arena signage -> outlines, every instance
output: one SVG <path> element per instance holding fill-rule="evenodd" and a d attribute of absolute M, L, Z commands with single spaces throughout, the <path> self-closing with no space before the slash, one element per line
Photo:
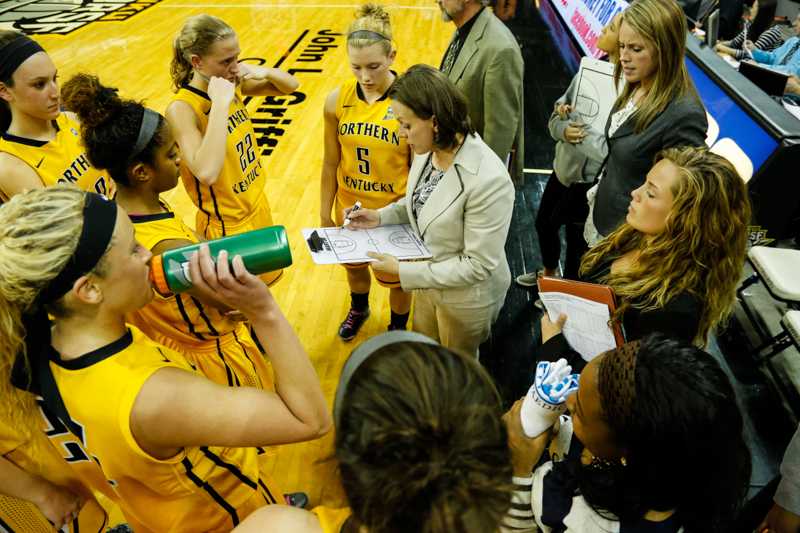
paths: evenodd
<path fill-rule="evenodd" d="M 68 34 L 93 22 L 116 22 L 126 20 L 162 0 L 106 0 L 102 1 L 88 0 L 73 2 L 38 0 L 16 0 L 12 1 L 0 2 L 0 29 L 18 30 L 30 35 L 41 34 Z"/>
<path fill-rule="evenodd" d="M 589 56 L 598 57 L 602 54 L 597 49 L 596 43 L 602 29 L 616 14 L 624 10 L 629 4 L 624 0 L 551 0 L 555 8 L 578 43 L 583 53 Z"/>

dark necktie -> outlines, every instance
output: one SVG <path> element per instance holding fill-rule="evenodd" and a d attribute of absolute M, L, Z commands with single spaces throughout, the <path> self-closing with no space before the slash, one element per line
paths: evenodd
<path fill-rule="evenodd" d="M 449 75 L 458 54 L 458 48 L 459 38 L 457 32 L 455 36 L 450 44 L 446 52 L 441 64 L 440 69 L 444 74 Z"/>

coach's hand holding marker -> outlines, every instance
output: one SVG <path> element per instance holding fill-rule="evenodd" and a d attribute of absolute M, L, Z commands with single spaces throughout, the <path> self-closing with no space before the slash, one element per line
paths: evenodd
<path fill-rule="evenodd" d="M 380 216 L 377 210 L 362 208 L 360 201 L 357 201 L 354 206 L 345 210 L 345 219 L 342 227 L 352 230 L 374 228 L 380 225 Z M 399 275 L 399 260 L 395 257 L 389 254 L 382 254 L 368 251 L 367 255 L 375 260 L 369 264 L 374 271 L 392 275 Z"/>
<path fill-rule="evenodd" d="M 349 225 L 351 221 L 351 216 L 354 216 L 357 211 L 361 209 L 361 201 L 356 201 L 353 207 L 346 211 L 345 219 L 342 226 L 343 228 Z"/>
<path fill-rule="evenodd" d="M 364 229 L 369 229 L 374 228 L 380 225 L 380 216 L 377 210 L 362 208 L 361 204 L 358 200 L 353 207 L 344 210 L 344 222 L 342 228 L 346 227 L 351 230 Z"/>

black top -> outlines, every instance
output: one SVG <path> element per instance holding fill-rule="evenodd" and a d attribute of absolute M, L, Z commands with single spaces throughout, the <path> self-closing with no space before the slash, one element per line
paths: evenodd
<path fill-rule="evenodd" d="M 657 332 L 681 340 L 692 342 L 697 334 L 702 311 L 702 301 L 687 292 L 681 292 L 659 309 L 644 311 L 634 307 L 628 307 L 622 318 L 622 324 L 626 341 L 638 340 L 651 333 Z M 563 357 L 572 365 L 574 371 L 580 372 L 587 363 L 569 344 L 563 334 L 558 334 L 543 344 L 540 349 L 539 360 L 555 361 Z M 581 278 L 581 281 L 600 284 L 610 271 L 611 264 L 617 257 L 613 257 L 602 263 L 591 272 Z"/>
<path fill-rule="evenodd" d="M 480 15 L 485 8 L 483 6 L 476 14 L 463 25 L 456 30 L 455 37 L 450 44 L 443 57 L 440 68 L 445 74 L 449 74 L 449 71 L 456 60 L 473 26 Z M 452 59 L 447 66 L 446 72 L 445 69 L 445 64 L 447 59 L 450 54 L 452 54 Z"/>
<path fill-rule="evenodd" d="M 548 461 L 553 461 L 553 468 L 543 477 L 542 488 L 542 503 L 541 522 L 555 531 L 566 531 L 565 523 L 583 523 L 587 519 L 591 520 L 595 512 L 588 511 L 581 505 L 576 505 L 576 499 L 582 499 L 591 507 L 587 500 L 581 495 L 578 489 L 578 481 L 575 475 L 575 467 L 580 461 L 580 457 L 583 446 L 573 433 L 566 456 L 562 458 L 549 456 L 550 451 L 546 450 L 541 461 L 540 465 Z M 660 522 L 654 522 L 641 518 L 637 520 L 625 520 L 617 522 L 619 528 L 617 533 L 675 533 L 681 530 L 681 524 L 677 515 L 675 514 Z"/>
<path fill-rule="evenodd" d="M 631 192 L 645 181 L 647 173 L 653 165 L 656 154 L 664 148 L 687 146 L 704 146 L 708 124 L 704 107 L 700 101 L 691 96 L 674 100 L 640 133 L 634 132 L 637 112 L 630 116 L 613 134 L 609 136 L 610 114 L 606 126 L 606 132 L 608 151 L 604 177 L 599 183 L 594 206 L 593 221 L 600 235 L 607 236 L 624 221 L 631 198 Z"/>

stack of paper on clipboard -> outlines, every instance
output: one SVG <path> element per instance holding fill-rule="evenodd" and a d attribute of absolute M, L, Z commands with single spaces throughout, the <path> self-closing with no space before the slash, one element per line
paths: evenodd
<path fill-rule="evenodd" d="M 568 318 L 564 326 L 563 333 L 570 346 L 581 355 L 584 360 L 589 361 L 598 355 L 625 343 L 621 326 L 609 327 L 611 314 L 617 309 L 613 290 L 606 285 L 602 285 L 547 277 L 543 277 L 538 280 L 539 296 L 545 307 L 551 321 L 555 323 L 560 314 L 565 314 Z"/>
<path fill-rule="evenodd" d="M 432 255 L 423 242 L 414 232 L 409 224 L 379 226 L 372 229 L 351 230 L 343 227 L 315 228 L 302 229 L 302 234 L 313 260 L 317 264 L 334 264 L 370 262 L 374 260 L 367 256 L 367 252 L 372 252 L 392 255 L 400 260 L 430 259 Z"/>

